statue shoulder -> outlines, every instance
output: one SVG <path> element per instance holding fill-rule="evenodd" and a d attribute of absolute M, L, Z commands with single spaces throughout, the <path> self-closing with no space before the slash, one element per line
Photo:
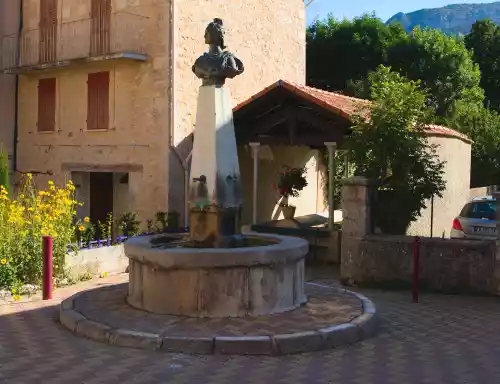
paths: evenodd
<path fill-rule="evenodd" d="M 243 62 L 232 53 L 228 51 L 224 51 L 222 54 L 222 55 L 226 62 L 227 61 L 234 61 L 234 65 L 236 70 L 241 73 L 244 71 L 244 67 Z"/>

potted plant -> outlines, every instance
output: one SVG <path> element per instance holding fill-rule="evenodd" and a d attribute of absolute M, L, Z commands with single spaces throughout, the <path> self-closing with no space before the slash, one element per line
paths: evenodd
<path fill-rule="evenodd" d="M 298 197 L 300 192 L 307 186 L 307 181 L 305 177 L 306 169 L 304 168 L 299 168 L 284 166 L 279 175 L 279 179 L 278 183 L 274 185 L 275 190 L 277 190 L 281 197 L 280 205 L 285 219 L 292 219 L 295 213 L 296 207 L 288 204 L 289 197 Z"/>

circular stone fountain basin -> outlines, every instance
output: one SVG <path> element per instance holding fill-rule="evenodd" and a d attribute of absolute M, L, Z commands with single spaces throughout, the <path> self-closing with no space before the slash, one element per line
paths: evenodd
<path fill-rule="evenodd" d="M 228 317 L 257 316 L 267 314 L 280 313 L 295 309 L 307 301 L 304 289 L 304 261 L 309 248 L 308 242 L 299 238 L 262 234 L 257 235 L 246 235 L 252 244 L 252 238 L 258 243 L 266 242 L 270 245 L 251 246 L 236 248 L 191 248 L 187 247 L 159 248 L 153 246 L 155 236 L 131 238 L 124 245 L 125 254 L 129 259 L 129 291 L 127 301 L 133 307 L 155 313 L 194 317 Z"/>

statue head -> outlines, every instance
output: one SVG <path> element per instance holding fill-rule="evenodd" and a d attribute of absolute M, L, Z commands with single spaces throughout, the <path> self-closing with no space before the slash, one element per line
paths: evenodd
<path fill-rule="evenodd" d="M 211 22 L 209 23 L 206 29 L 205 34 L 205 43 L 211 45 L 216 45 L 222 49 L 225 49 L 226 47 L 224 44 L 224 36 L 225 32 L 223 26 L 223 22 L 220 18 L 216 18 Z"/>

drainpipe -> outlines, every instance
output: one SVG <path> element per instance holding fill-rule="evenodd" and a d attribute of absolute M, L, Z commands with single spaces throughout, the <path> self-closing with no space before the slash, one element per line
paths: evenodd
<path fill-rule="evenodd" d="M 431 199 L 431 212 L 430 229 L 430 237 L 433 237 L 434 221 L 434 196 L 432 196 Z"/>
<path fill-rule="evenodd" d="M 16 75 L 15 82 L 15 97 L 14 116 L 15 122 L 14 120 L 13 145 L 13 163 L 12 168 L 13 172 L 17 172 L 17 157 L 18 149 L 17 151 L 18 139 L 18 129 L 19 107 L 18 108 L 19 100 L 19 75 Z M 24 1 L 20 0 L 19 11 L 18 40 L 17 44 L 16 61 L 17 68 L 20 66 L 21 37 L 22 36 L 23 22 L 23 5 Z"/>

